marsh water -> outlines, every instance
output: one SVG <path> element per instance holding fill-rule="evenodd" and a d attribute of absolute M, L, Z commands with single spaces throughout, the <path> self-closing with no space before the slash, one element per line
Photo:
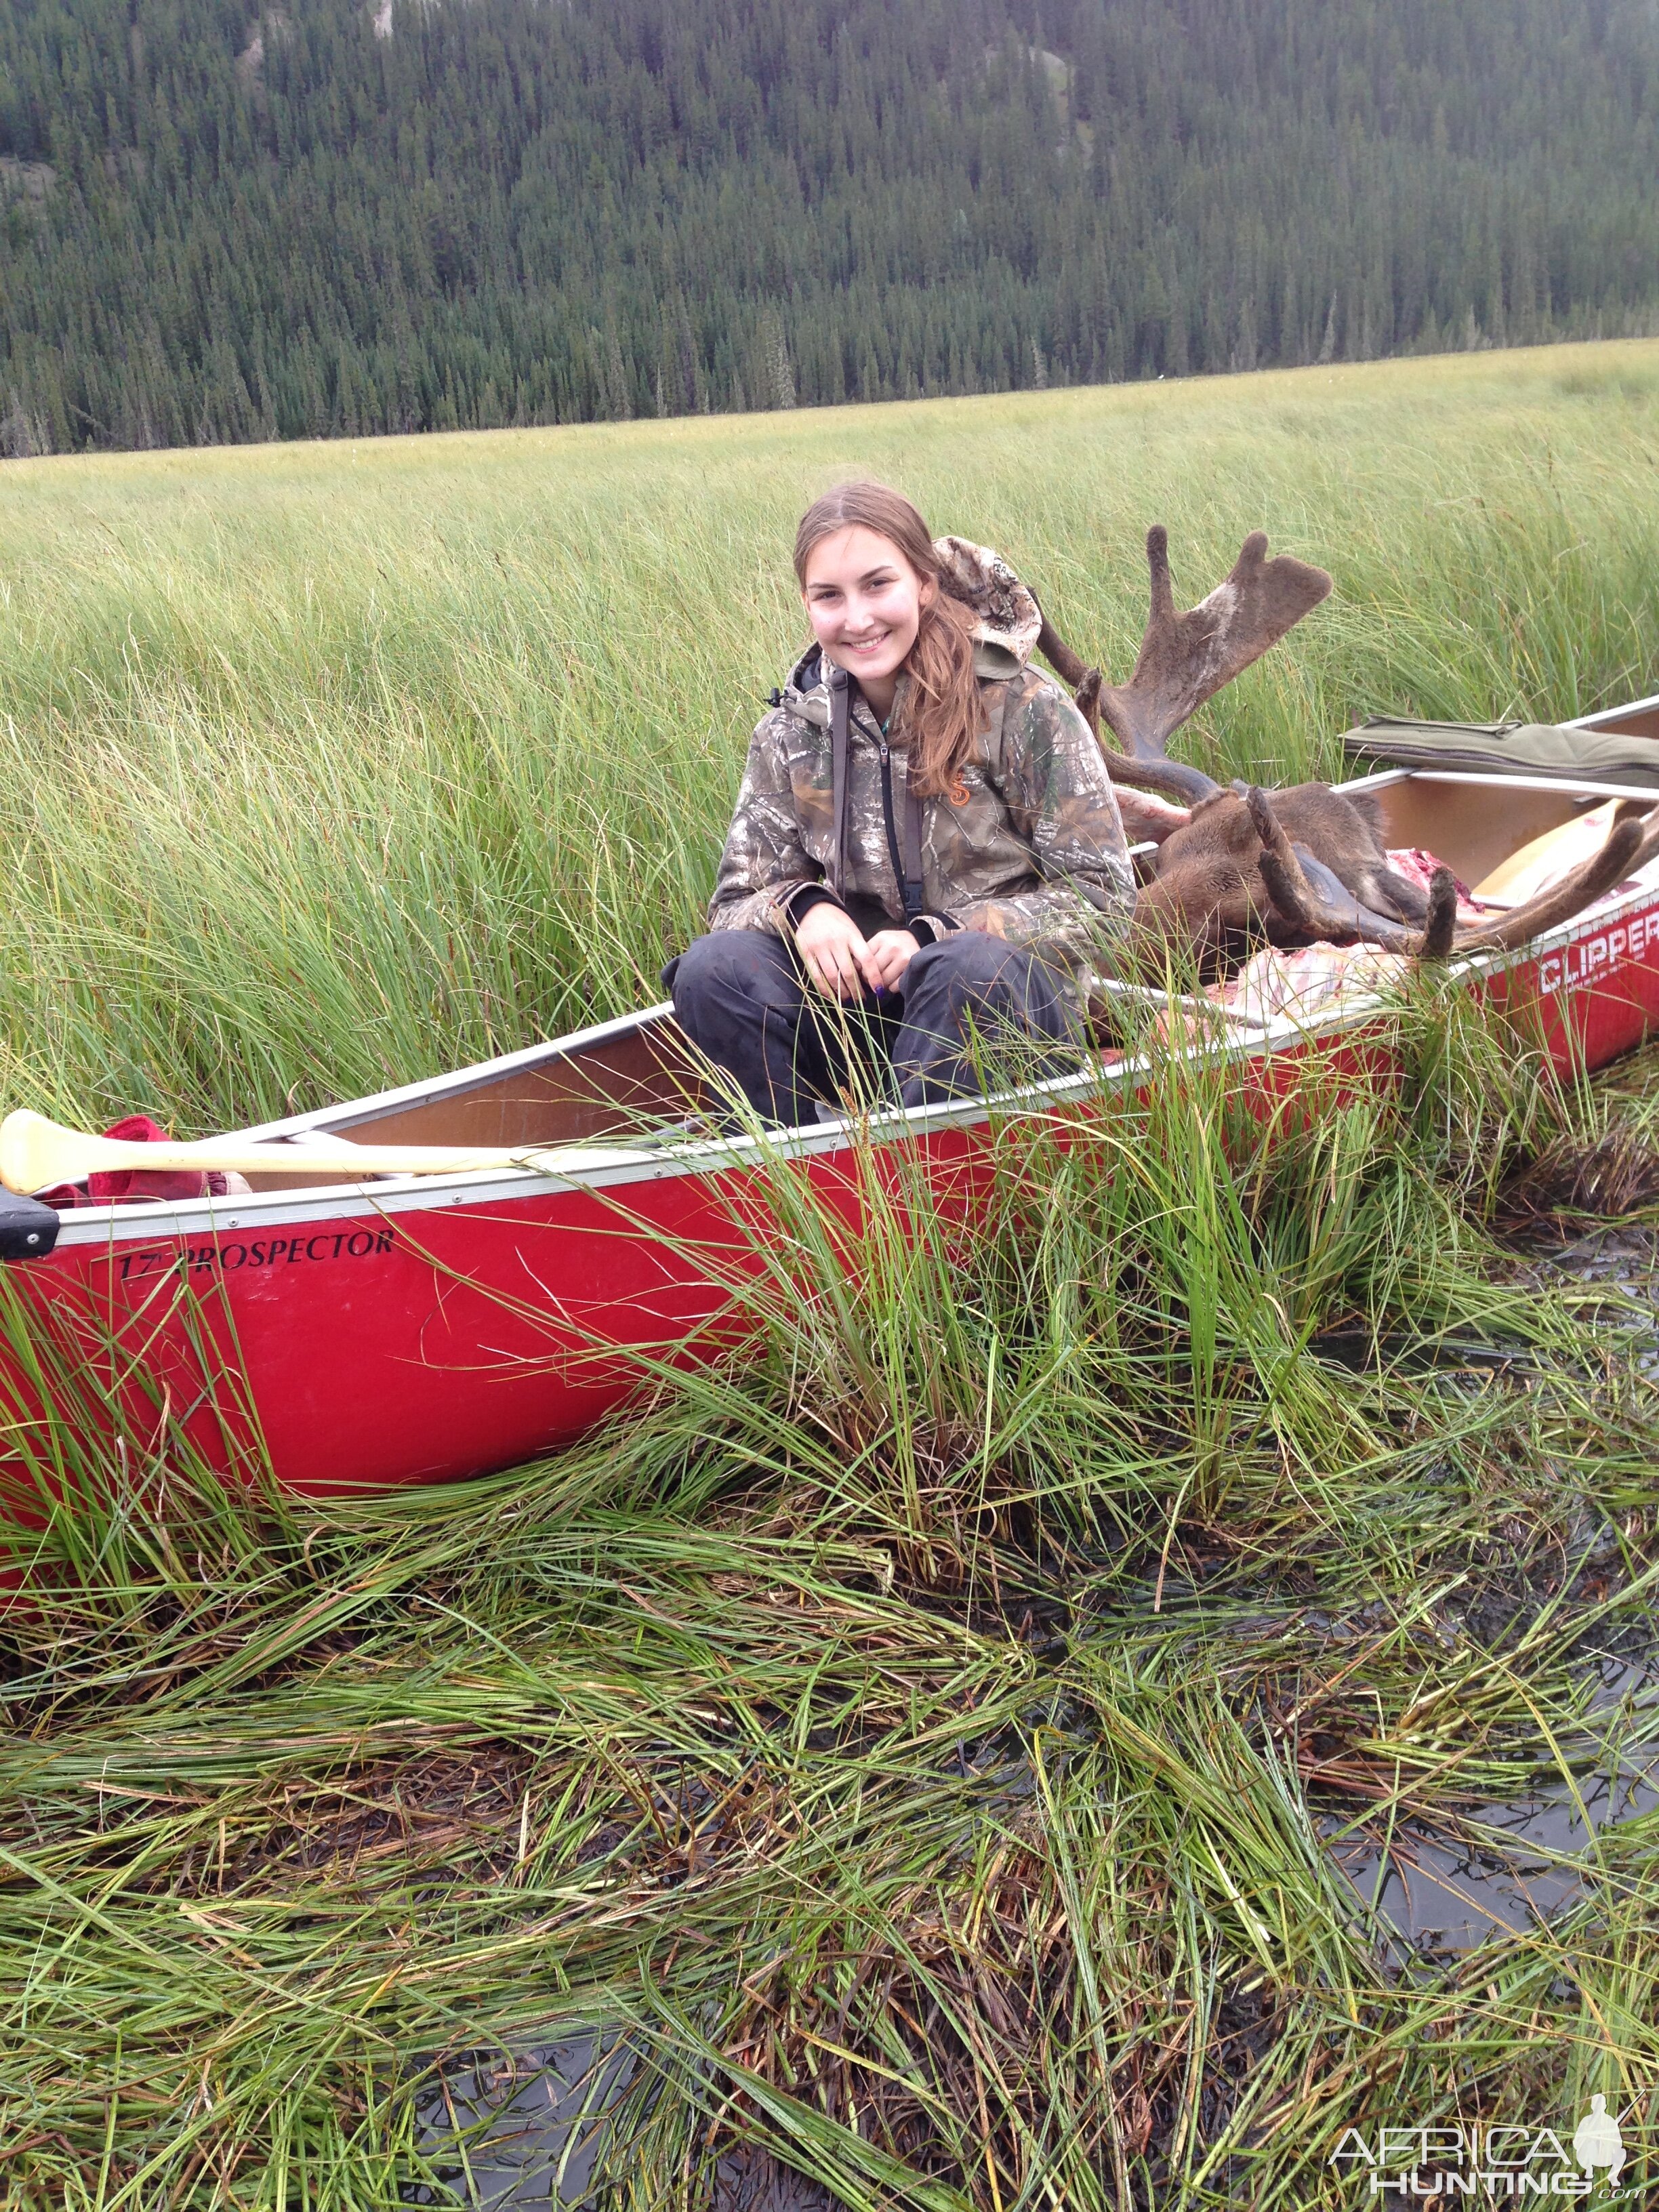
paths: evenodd
<path fill-rule="evenodd" d="M 1353 1893 L 1357 1923 L 1399 1972 L 1563 1919 L 1591 1897 L 1609 1830 L 1659 1813 L 1659 1614 L 1648 1638 L 1586 1662 L 1586 1715 L 1605 1722 L 1604 1753 L 1592 1767 L 1560 1773 L 1528 1795 L 1508 1802 L 1462 1807 L 1442 1826 L 1326 1814 L 1319 1826 L 1330 1860 Z M 423 2150 L 448 2186 L 407 2191 L 410 2204 L 470 2203 L 483 2212 L 574 2211 L 589 2203 L 596 2178 L 595 2119 L 635 2083 L 635 2071 L 611 2038 L 589 2034 L 515 2053 L 471 2054 L 434 2081 L 422 2104 Z M 1540 1273 L 1607 1285 L 1629 1295 L 1629 1352 L 1642 1372 L 1659 1372 L 1659 1231 L 1624 1226 L 1598 1230 L 1566 1245 L 1529 1243 L 1523 1258 Z M 709 2212 L 832 2212 L 836 2200 L 817 2185 L 763 2156 L 722 2159 L 714 2179 Z M 1471 1343 L 1442 1347 L 1439 1358 L 1473 1374 L 1525 1365 L 1504 1347 Z M 1179 1601 L 1173 1582 L 1162 1597 Z"/>
<path fill-rule="evenodd" d="M 1461 1814 L 1455 1833 L 1401 1820 L 1381 1842 L 1328 1819 L 1323 1829 L 1331 1859 L 1354 1892 L 1357 1913 L 1399 1969 L 1558 1920 L 1586 1899 L 1597 1845 L 1611 1826 L 1659 1812 L 1659 1732 L 1652 1719 L 1659 1692 L 1659 1644 L 1642 1662 L 1609 1666 L 1596 1699 L 1615 1727 L 1618 1714 L 1647 1711 L 1647 1728 L 1594 1769 L 1513 1803 L 1474 1808 Z M 424 2148 L 456 2195 L 421 2189 L 407 2193 L 411 2204 L 458 2202 L 493 2212 L 584 2206 L 594 2178 L 593 2119 L 633 2079 L 602 2037 L 585 2036 L 516 2055 L 472 2056 L 434 2084 L 423 2105 Z M 819 2186 L 766 2159 L 726 2159 L 716 2174 L 709 2212 L 830 2212 L 835 2200 Z"/>
<path fill-rule="evenodd" d="M 496 2208 L 580 2205 L 588 2197 L 597 2153 L 590 2126 L 593 2113 L 626 2089 L 629 2069 L 616 2060 L 605 2038 L 592 2034 L 516 2053 L 474 2054 L 433 2082 L 421 2106 L 424 2148 L 461 2202 L 496 2212 Z M 453 2199 L 423 2186 L 406 2192 L 406 2202 L 438 2205 Z"/>
<path fill-rule="evenodd" d="M 404 2201 L 416 2205 L 466 2204 L 483 2212 L 531 2212 L 531 2208 L 580 2208 L 590 2201 L 597 2155 L 594 2120 L 635 2085 L 635 2069 L 611 2038 L 588 2034 L 513 2055 L 474 2056 L 434 2083 L 422 2104 L 423 2148 L 448 2188 L 406 2190 Z M 710 2212 L 830 2212 L 834 2201 L 824 2190 L 763 2154 L 722 2158 L 714 2176 Z"/>
<path fill-rule="evenodd" d="M 1612 1826 L 1659 1812 L 1659 1737 L 1651 1711 L 1659 1696 L 1659 1647 L 1642 1662 L 1609 1668 L 1600 1698 L 1609 1717 L 1647 1707 L 1647 1729 L 1594 1769 L 1516 1802 L 1474 1808 L 1461 1814 L 1455 1833 L 1401 1820 L 1381 1843 L 1329 1819 L 1323 1827 L 1331 1859 L 1354 1892 L 1357 1915 L 1399 1970 L 1561 1919 L 1589 1895 L 1597 1846 Z M 423 2146 L 448 2188 L 409 2190 L 410 2204 L 471 2203 L 483 2212 L 528 2212 L 528 2208 L 578 2209 L 589 2202 L 596 2161 L 592 2123 L 634 2080 L 605 2039 L 589 2035 L 509 2055 L 472 2055 L 434 2082 L 422 2105 Z M 833 2212 L 829 2192 L 767 2158 L 722 2160 L 715 2178 L 709 2212 Z"/>
<path fill-rule="evenodd" d="M 1395 1956 L 1466 1951 L 1488 1939 L 1555 1919 L 1584 1900 L 1598 1842 L 1608 1827 L 1659 1810 L 1659 1619 L 1646 1647 L 1601 1658 L 1589 1688 L 1589 1711 L 1607 1721 L 1607 1747 L 1596 1765 L 1510 1803 L 1474 1807 L 1461 1814 L 1455 1834 L 1401 1820 L 1381 1842 L 1330 1821 L 1325 1832 L 1333 1858 L 1353 1887 L 1379 1937 Z M 1525 1255 L 1536 1272 L 1609 1286 L 1629 1295 L 1628 1351 L 1641 1372 L 1659 1371 L 1659 1231 L 1623 1226 L 1597 1230 L 1564 1246 L 1531 1243 Z"/>
<path fill-rule="evenodd" d="M 1515 1802 L 1474 1807 L 1461 1812 L 1455 1832 L 1401 1820 L 1380 1841 L 1372 1834 L 1350 1835 L 1336 1820 L 1326 1823 L 1326 1840 L 1334 1861 L 1352 1886 L 1377 1940 L 1395 1961 L 1468 1950 L 1489 1938 L 1522 1933 L 1571 1911 L 1591 1894 L 1597 1845 L 1609 1827 L 1659 1810 L 1659 1741 L 1651 1709 L 1659 1689 L 1659 1652 L 1644 1665 L 1616 1668 L 1607 1685 L 1609 1717 L 1629 1699 L 1646 1707 L 1644 1733 L 1593 1768 Z"/>
<path fill-rule="evenodd" d="M 1659 1811 L 1659 1735 L 1603 1766 L 1517 1803 L 1477 1808 L 1462 1817 L 1457 1837 L 1401 1820 L 1383 1843 L 1342 1836 L 1338 1821 L 1326 1824 L 1327 1845 L 1373 1936 L 1403 1972 L 1413 1960 L 1468 1951 L 1484 1942 L 1559 1919 L 1588 1895 L 1584 1861 L 1611 1825 Z M 483 2212 L 528 2212 L 532 2207 L 572 2212 L 588 2203 L 596 2164 L 592 2122 L 632 2079 L 598 2038 L 586 2036 L 509 2056 L 470 2057 L 434 2085 L 422 2106 L 424 2147 L 455 2195 L 423 2187 L 406 2192 L 410 2204 L 470 2203 Z M 722 2160 L 715 2179 L 709 2212 L 831 2212 L 835 2201 L 822 2187 L 764 2158 Z M 1659 1653 L 1649 1667 L 1624 1668 L 1608 1687 L 1610 1703 L 1659 1691 Z"/>

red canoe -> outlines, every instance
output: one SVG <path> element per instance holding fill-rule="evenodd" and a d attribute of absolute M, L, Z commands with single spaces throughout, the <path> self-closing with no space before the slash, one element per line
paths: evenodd
<path fill-rule="evenodd" d="M 489 1063 L 241 1133 L 288 1146 L 325 1132 L 363 1141 L 472 1146 L 592 1145 L 591 1158 L 556 1177 L 531 1169 L 363 1182 L 287 1176 L 234 1198 L 83 1206 L 55 1217 L 52 1249 L 15 1250 L 0 1285 L 0 1431 L 19 1441 L 0 1466 L 12 1494 L 52 1474 L 53 1438 L 29 1379 L 29 1339 L 49 1336 L 105 1389 L 142 1370 L 149 1420 L 178 1421 L 210 1462 L 227 1471 L 264 1455 L 283 1486 L 314 1495 L 443 1480 L 501 1468 L 579 1435 L 638 1388 L 638 1358 L 598 1358 L 595 1345 L 684 1350 L 726 1300 L 718 1257 L 740 1246 L 732 1209 L 755 1174 L 756 1147 L 674 1133 L 633 1141 L 628 1133 L 685 1110 L 669 1008 L 660 1006 Z M 1522 955 L 1466 963 L 1472 987 L 1503 969 L 1506 994 L 1534 994 L 1553 1050 L 1599 1066 L 1638 1042 L 1659 1011 L 1659 864 Z M 1655 797 L 1634 787 L 1398 770 L 1363 780 L 1382 804 L 1389 847 L 1425 847 L 1474 883 L 1533 840 L 1610 796 Z M 1239 1027 L 1233 1045 L 1267 1095 L 1309 1047 L 1358 1051 L 1382 1022 L 1376 1001 L 1343 998 L 1319 1012 Z M 970 1102 L 889 1115 L 872 1133 L 913 1142 L 969 1190 L 985 1160 L 986 1104 Z M 1140 1064 L 1107 1053 L 1083 1074 L 1024 1093 L 997 1110 L 1040 1113 L 1071 1099 L 1136 1086 Z M 851 1196 L 847 1128 L 828 1121 L 782 1140 L 826 1192 Z M 1659 698 L 1580 725 L 1659 739 Z"/>

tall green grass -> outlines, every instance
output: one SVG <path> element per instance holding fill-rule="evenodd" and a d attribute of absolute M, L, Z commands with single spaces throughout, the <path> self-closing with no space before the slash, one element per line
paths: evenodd
<path fill-rule="evenodd" d="M 554 2043 L 600 2043 L 623 2093 L 596 2118 L 597 2190 L 616 2207 L 733 2205 L 770 2157 L 858 2208 L 1340 2207 L 1369 2198 L 1328 2163 L 1343 2130 L 1504 2120 L 1570 2133 L 1596 2090 L 1623 2116 L 1634 2203 L 1652 2185 L 1659 1882 L 1653 1812 L 1566 1845 L 1566 1901 L 1461 1951 L 1402 1938 L 1334 1855 L 1496 1850 L 1492 1808 L 1589 1790 L 1598 1766 L 1654 1761 L 1654 1674 L 1601 1686 L 1653 1650 L 1659 1449 L 1649 1305 L 1495 1243 L 1496 1216 L 1652 1200 L 1654 1089 L 1644 1061 L 1599 1085 L 1553 1085 L 1519 1036 L 1425 981 L 1398 1010 L 1399 1088 L 1320 1069 L 1271 1128 L 1245 1110 L 1233 1069 L 1170 1064 L 1118 1114 L 997 1124 L 998 1202 L 979 1234 L 927 1205 L 902 1151 L 861 1154 L 856 1233 L 778 1164 L 749 1290 L 760 1333 L 740 1364 L 657 1382 L 645 1409 L 557 1459 L 451 1491 L 329 1506 L 219 1486 L 158 1414 L 96 1443 L 78 1347 L 28 1331 L 58 1423 L 34 1437 L 64 1502 L 5 1545 L 33 1581 L 0 1625 L 0 2202 L 21 2207 L 356 2209 L 476 2199 L 458 2081 Z M 1607 349 L 848 416 L 9 467 L 5 975 L 5 1095 L 88 1117 L 135 1104 L 203 1127 L 441 1066 L 651 993 L 653 963 L 696 923 L 752 709 L 796 635 L 782 549 L 800 500 L 838 472 L 873 468 L 1021 562 L 1066 625 L 1123 665 L 1139 633 L 1141 528 L 1164 519 L 1191 598 L 1256 524 L 1336 571 L 1340 598 L 1208 716 L 1197 752 L 1273 774 L 1337 763 L 1331 734 L 1360 707 L 1565 714 L 1654 684 L 1653 349 Z M 24 1331 L 10 1276 L 0 1330 Z"/>
<path fill-rule="evenodd" d="M 607 2202 L 700 2206 L 742 2142 L 860 2207 L 1341 2203 L 1328 2160 L 1343 2129 L 1498 2120 L 1569 2128 L 1596 2088 L 1621 2110 L 1640 2176 L 1656 2069 L 1653 1815 L 1571 1850 L 1568 1904 L 1465 1953 L 1406 1948 L 1329 1854 L 1335 1836 L 1407 1854 L 1433 1837 L 1491 1844 L 1482 1808 L 1539 1791 L 1569 1796 L 1613 1757 L 1652 1766 L 1656 1685 L 1598 1707 L 1596 1666 L 1653 1651 L 1656 1396 L 1620 1335 L 1639 1318 L 1617 1295 L 1508 1280 L 1478 1218 L 1493 1158 L 1601 1121 L 1454 998 L 1400 1012 L 1405 1091 L 1355 1086 L 1313 1121 L 1262 1128 L 1226 1068 L 1168 1066 L 1120 1113 L 998 1127 L 1000 1201 L 980 1235 L 925 1212 L 907 1157 L 866 1159 L 854 1242 L 781 1162 L 758 1237 L 760 1340 L 731 1367 L 665 1381 L 651 1409 L 550 1463 L 451 1492 L 336 1507 L 228 1497 L 176 1443 L 131 1431 L 101 1464 L 82 1446 L 70 1505 L 26 1538 L 33 1594 L 9 1620 L 0 2069 L 20 2203 L 390 2206 L 416 2181 L 469 2202 L 457 2130 L 430 2128 L 432 2072 L 600 2035 L 627 2092 L 595 2119 Z M 1357 1328 L 1372 1364 L 1356 1375 L 1331 1350 Z"/>
<path fill-rule="evenodd" d="M 787 554 L 801 505 L 837 477 L 872 471 L 901 483 L 939 527 L 996 543 L 1029 575 L 1065 633 L 1120 672 L 1132 662 L 1145 613 L 1145 529 L 1168 524 L 1179 588 L 1192 601 L 1224 574 L 1249 529 L 1332 568 L 1336 596 L 1211 708 L 1184 742 L 1200 760 L 1277 779 L 1338 767 L 1337 732 L 1364 711 L 1567 717 L 1659 684 L 1659 527 L 1653 494 L 1659 349 L 1632 344 L 800 416 L 5 465 L 0 481 L 0 839 L 12 887 L 0 925 L 0 1091 L 88 1121 L 141 1107 L 204 1129 L 412 1078 L 658 995 L 656 969 L 698 924 L 751 723 L 803 635 Z"/>

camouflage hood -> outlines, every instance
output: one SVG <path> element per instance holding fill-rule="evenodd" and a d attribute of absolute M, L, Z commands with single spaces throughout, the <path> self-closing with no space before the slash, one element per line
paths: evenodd
<path fill-rule="evenodd" d="M 946 535 L 933 542 L 942 564 L 944 589 L 974 612 L 975 673 L 984 680 L 1005 679 L 1016 675 L 1028 663 L 1040 634 L 1042 617 L 1035 596 L 997 552 L 959 538 Z M 820 648 L 815 641 L 799 658 L 781 692 L 781 705 L 820 727 L 829 727 L 830 704 Z"/>
<path fill-rule="evenodd" d="M 935 550 L 942 560 L 945 588 L 975 613 L 975 674 L 989 678 L 1011 677 L 1027 664 L 1037 643 L 1043 619 L 1034 595 L 995 551 L 948 535 L 935 541 Z"/>

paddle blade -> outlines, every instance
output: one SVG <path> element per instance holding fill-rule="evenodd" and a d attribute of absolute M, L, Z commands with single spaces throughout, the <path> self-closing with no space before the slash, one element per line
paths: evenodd
<path fill-rule="evenodd" d="M 102 1141 L 78 1136 L 30 1109 L 11 1111 L 0 1124 L 0 1184 L 20 1196 L 84 1176 L 92 1165 L 106 1165 L 104 1161 L 88 1162 L 82 1149 L 87 1144 Z M 139 1152 L 149 1149 L 137 1146 L 125 1146 L 112 1143 L 111 1150 Z M 126 1161 L 107 1162 L 108 1165 L 126 1165 Z"/>
<path fill-rule="evenodd" d="M 94 1172 L 191 1170 L 212 1163 L 199 1157 L 209 1149 L 203 1146 L 112 1138 L 70 1129 L 28 1109 L 15 1109 L 0 1123 L 0 1184 L 21 1195 L 59 1183 L 77 1182 Z"/>

